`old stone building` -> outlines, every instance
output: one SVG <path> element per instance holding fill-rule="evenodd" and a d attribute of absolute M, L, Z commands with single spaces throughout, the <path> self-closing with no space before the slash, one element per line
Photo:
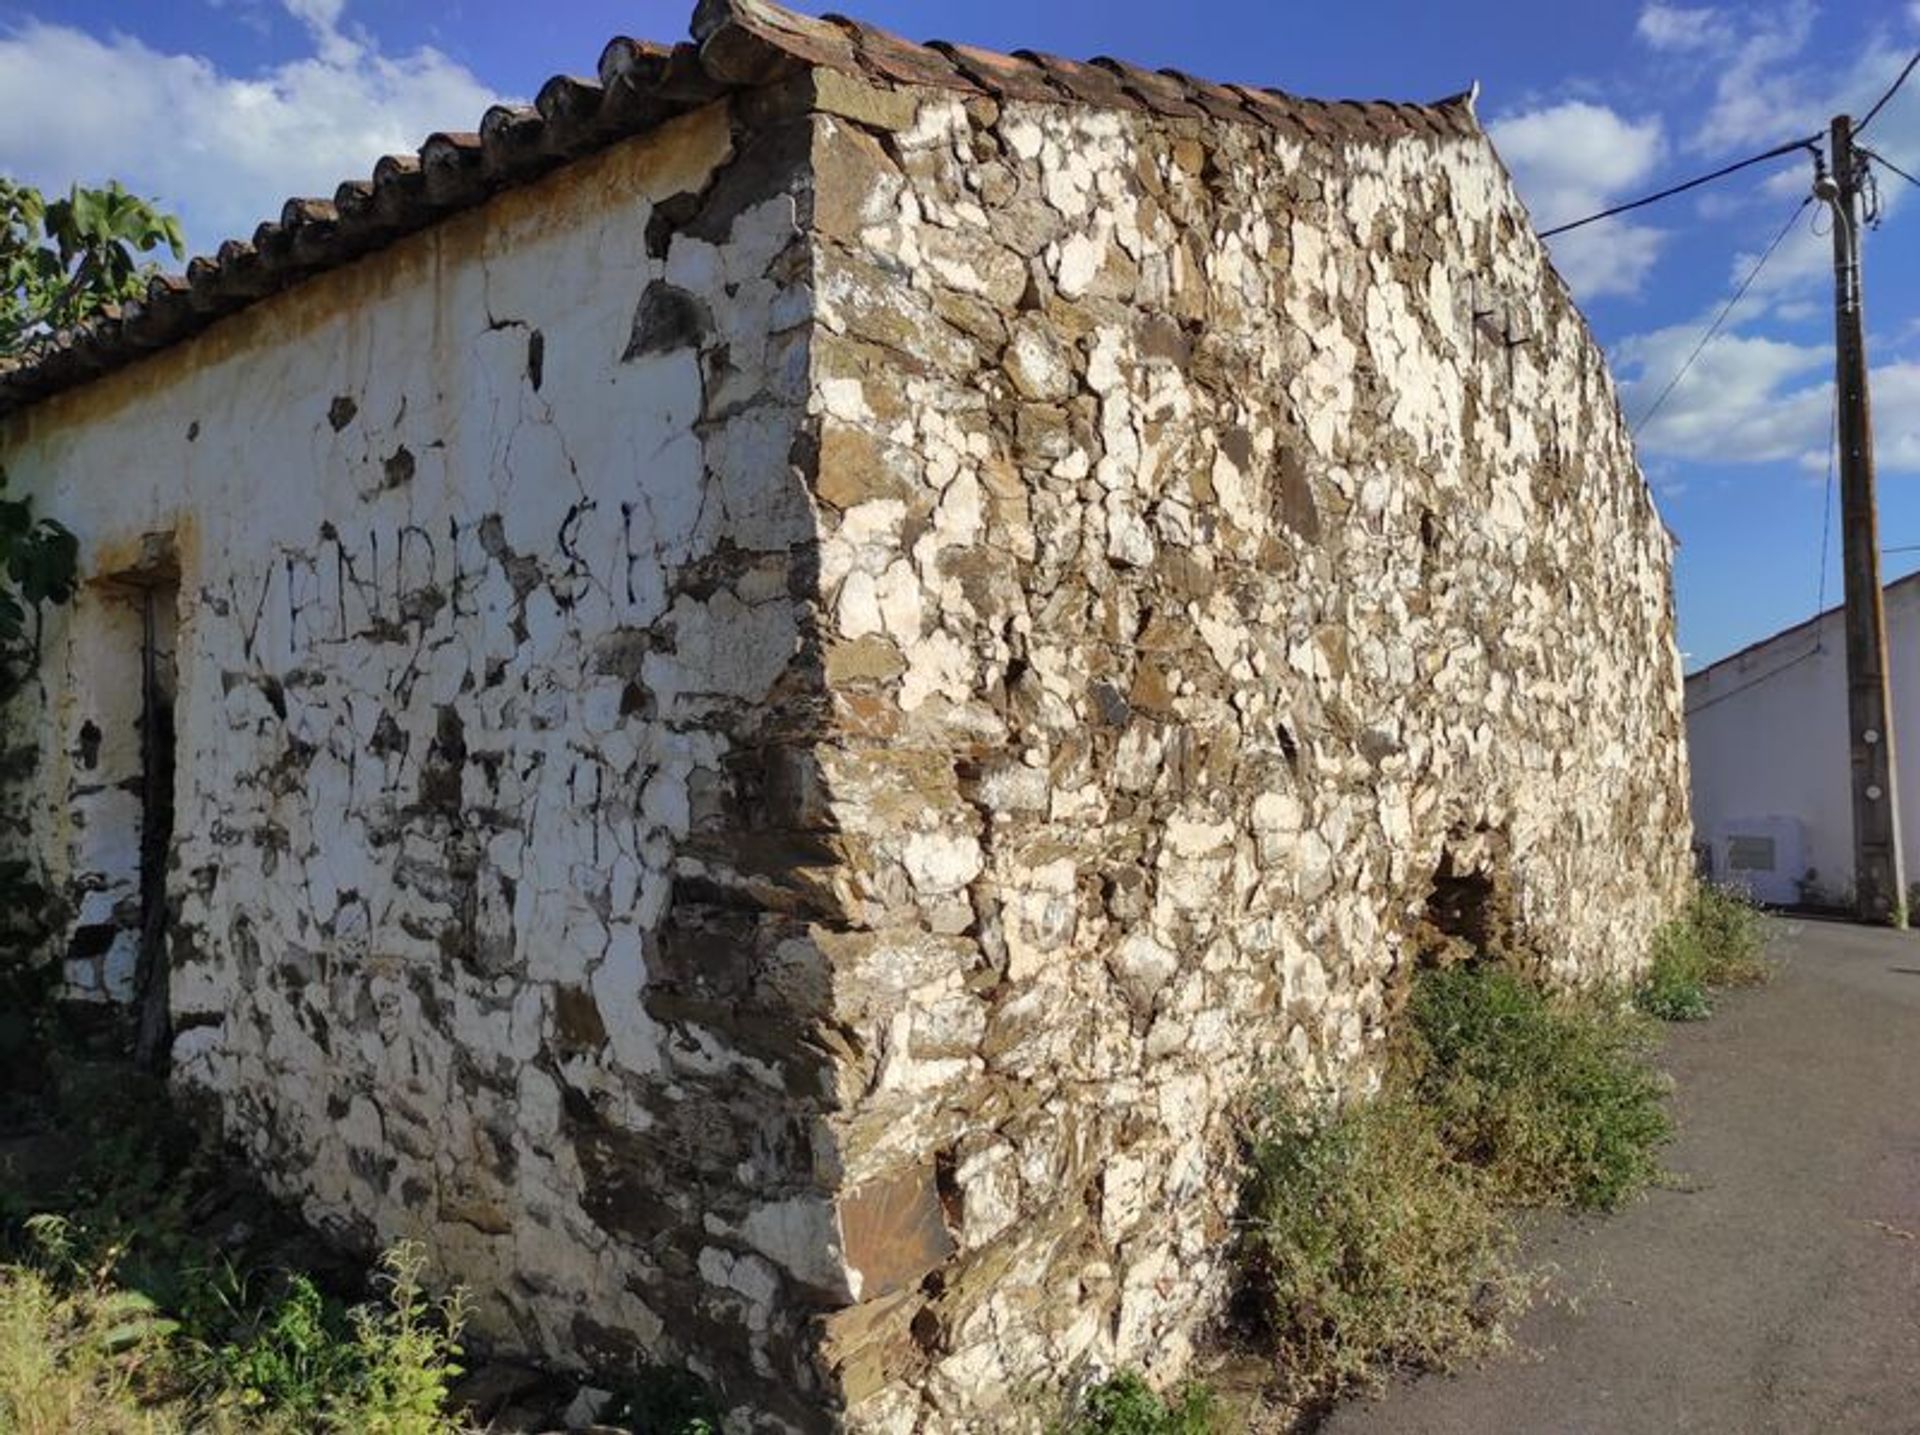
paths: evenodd
<path fill-rule="evenodd" d="M 1037 1422 L 1046 1389 L 1118 1363 L 1177 1373 L 1228 1287 L 1239 1103 L 1264 1084 L 1323 1094 L 1362 1089 L 1438 881 L 1450 912 L 1497 888 L 1564 981 L 1627 972 L 1685 880 L 1686 789 L 1665 533 L 1638 472 L 1602 357 L 1550 265 L 1466 96 L 1430 105 L 1322 103 L 1122 65 L 922 45 L 745 0 L 703 0 L 685 45 L 614 41 L 598 68 L 309 201 L 0 378 L 0 463 L 83 543 L 83 592 L 46 616 L 40 681 L 9 717 L 38 760 L 9 763 L 8 831 L 59 895 L 49 950 L 73 999 L 166 1003 L 173 1077 L 313 1220 L 367 1244 L 411 1234 L 479 1298 L 480 1328 L 508 1346 L 591 1367 L 683 1360 L 724 1388 L 740 1429 L 1005 1430 Z"/>

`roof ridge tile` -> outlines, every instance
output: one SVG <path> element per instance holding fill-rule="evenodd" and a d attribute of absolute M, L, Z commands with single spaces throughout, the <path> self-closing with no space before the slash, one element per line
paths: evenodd
<path fill-rule="evenodd" d="M 0 415 L 99 375 L 325 268 L 343 263 L 578 156 L 740 91 L 771 84 L 810 68 L 831 68 L 883 87 L 932 88 L 1002 100 L 1140 110 L 1164 116 L 1262 125 L 1296 137 L 1380 140 L 1409 136 L 1470 137 L 1478 134 L 1475 88 L 1429 105 L 1309 101 L 1272 89 L 1220 84 L 1173 69 L 1150 71 L 1116 59 L 1073 60 L 1025 49 L 1008 54 L 941 39 L 919 44 L 846 16 L 808 17 L 766 0 L 697 0 L 687 40 L 672 46 L 618 35 L 603 48 L 592 78 L 558 75 L 543 83 L 532 105 L 492 105 L 473 131 L 440 131 L 428 136 L 414 153 L 382 156 L 365 179 L 348 179 L 329 198 L 291 198 L 247 240 L 231 239 L 187 263 L 183 274 L 154 277 L 141 298 L 69 331 L 47 336 L 23 358 L 0 362 Z"/>

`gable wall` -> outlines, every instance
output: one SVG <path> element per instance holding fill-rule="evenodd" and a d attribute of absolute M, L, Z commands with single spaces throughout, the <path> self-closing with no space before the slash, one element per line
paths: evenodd
<path fill-rule="evenodd" d="M 1638 472 L 1605 367 L 1484 139 L 1342 135 L 932 95 L 837 102 L 818 169 L 814 407 L 821 423 L 822 595 L 837 736 L 820 755 L 837 827 L 858 837 L 859 931 L 842 938 L 840 1011 L 859 1052 L 842 1139 L 847 1185 L 943 1213 L 939 1234 L 863 1219 L 844 1230 L 865 1301 L 830 1327 L 859 1428 L 948 1430 L 1032 1417 L 1027 1391 L 1119 1362 L 1177 1372 L 1230 1284 L 1238 1114 L 1260 1088 L 1326 1096 L 1365 1088 L 1414 957 L 1409 939 L 1444 860 L 1509 892 L 1554 978 L 1570 982 L 1629 975 L 1683 888 L 1688 813 L 1666 537 Z"/>

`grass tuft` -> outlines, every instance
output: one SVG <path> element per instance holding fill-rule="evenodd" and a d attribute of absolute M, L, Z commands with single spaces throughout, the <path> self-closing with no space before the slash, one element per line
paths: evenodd
<path fill-rule="evenodd" d="M 1663 1104 L 1667 1081 L 1651 1064 L 1654 1026 L 1619 993 L 1551 994 L 1502 962 L 1482 960 L 1420 972 L 1379 1095 L 1326 1112 L 1278 1102 L 1266 1113 L 1251 1145 L 1241 1252 L 1250 1312 L 1279 1362 L 1284 1394 L 1296 1406 L 1322 1401 L 1349 1387 L 1374 1383 L 1388 1365 L 1445 1368 L 1502 1343 L 1505 1322 L 1525 1304 L 1536 1282 L 1516 1267 L 1509 1210 L 1525 1205 L 1612 1210 L 1660 1175 L 1656 1154 L 1672 1129 Z"/>
<path fill-rule="evenodd" d="M 0 1430 L 9 1435 L 169 1435 L 173 1432 L 374 1435 L 448 1435 L 468 1428 L 446 1409 L 465 1306 L 459 1296 L 433 1303 L 420 1290 L 423 1259 L 417 1247 L 402 1244 L 386 1254 L 382 1298 L 340 1314 L 302 1277 L 291 1277 L 285 1297 L 267 1308 L 240 1312 L 254 1331 L 213 1340 L 164 1312 L 150 1295 L 116 1284 L 111 1266 L 79 1258 L 83 1247 L 63 1220 L 36 1221 L 36 1249 L 24 1259 L 0 1265 Z"/>
<path fill-rule="evenodd" d="M 406 1242 L 388 1251 L 373 1277 L 334 1282 L 370 1297 L 349 1307 L 306 1273 L 254 1261 L 265 1253 L 279 1261 L 312 1245 L 276 1211 L 219 1171 L 214 1154 L 169 1112 L 162 1089 L 117 1065 L 62 1060 L 30 1106 L 7 1112 L 45 1148 L 46 1160 L 0 1184 L 0 1435 L 76 1435 L 80 1431 L 287 1435 L 338 1432 L 372 1435 L 454 1435 L 471 1425 L 449 1406 L 467 1304 L 460 1294 L 438 1301 L 425 1294 L 425 1252 Z M 193 1217 L 202 1208 L 233 1229 L 257 1232 L 231 1252 Z"/>
<path fill-rule="evenodd" d="M 1498 1342 L 1500 1321 L 1516 1303 L 1520 1285 L 1509 1266 L 1510 1237 L 1479 1173 L 1452 1158 L 1428 1109 L 1400 1093 L 1392 1093 L 1314 1118 L 1280 1112 L 1252 1151 L 1244 1255 L 1259 1318 L 1280 1362 L 1293 1399 L 1310 1399 L 1373 1380 L 1381 1362 L 1443 1367 Z"/>
<path fill-rule="evenodd" d="M 460 1373 L 459 1340 L 468 1310 L 463 1292 L 435 1302 L 424 1293 L 425 1254 L 416 1243 L 400 1243 L 382 1256 L 379 1298 L 343 1310 L 301 1272 L 283 1275 L 278 1296 L 256 1303 L 245 1280 L 226 1270 L 210 1281 L 214 1295 L 196 1304 L 219 1314 L 198 1321 L 202 1332 L 179 1358 L 204 1407 L 267 1428 L 376 1432 L 380 1435 L 432 1435 L 461 1427 L 447 1416 L 449 1386 Z"/>
<path fill-rule="evenodd" d="M 1667 1081 L 1651 1064 L 1653 1031 L 1627 1004 L 1604 994 L 1551 996 L 1507 967 L 1495 965 L 1462 965 L 1423 974 L 1412 992 L 1406 1077 L 1416 1100 L 1430 1111 L 1440 1136 L 1455 1157 L 1483 1171 L 1497 1202 L 1513 1205 L 1560 1205 L 1583 1209 L 1615 1210 L 1660 1174 L 1656 1152 L 1672 1132 L 1663 1104 Z"/>
<path fill-rule="evenodd" d="M 34 1260 L 0 1266 L 0 1430 L 10 1435 L 68 1435 L 81 1431 L 110 1435 L 160 1435 L 183 1427 L 166 1408 L 173 1386 L 169 1340 L 174 1328 L 143 1295 L 117 1289 L 100 1275 L 71 1265 L 64 1223 L 41 1222 L 34 1233 L 37 1246 Z"/>
<path fill-rule="evenodd" d="M 1762 955 L 1766 933 L 1759 912 L 1739 894 L 1705 883 L 1697 885 L 1684 910 L 1655 934 L 1650 968 L 1635 991 L 1635 1004 L 1646 1013 L 1665 1021 L 1698 1021 L 1710 1017 L 1712 989 L 1758 985 L 1768 981 L 1772 971 Z"/>

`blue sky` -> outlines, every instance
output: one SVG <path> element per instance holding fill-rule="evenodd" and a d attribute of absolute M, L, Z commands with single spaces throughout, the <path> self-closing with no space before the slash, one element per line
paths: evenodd
<path fill-rule="evenodd" d="M 1481 81 L 1481 112 L 1543 227 L 1819 129 L 1836 109 L 1861 113 L 1920 44 L 1920 0 L 1732 0 L 1716 7 L 1637 0 L 1554 6 L 1531 0 L 1373 0 L 1344 6 L 1225 0 L 1170 6 L 1162 0 L 839 0 L 838 7 L 909 35 L 1127 59 L 1323 96 L 1433 98 Z M 692 0 L 570 0 L 541 6 L 400 0 L 0 0 L 0 170 L 51 186 L 112 176 L 181 212 L 196 248 L 248 231 L 291 193 L 323 193 L 436 128 L 468 128 L 494 98 L 526 98 L 553 72 L 589 73 L 608 36 L 682 37 Z M 1640 435 L 1642 459 L 1681 547 L 1675 573 L 1690 668 L 1810 615 L 1820 590 L 1830 408 L 1829 242 L 1809 226 L 1809 210 L 1716 342 Z M 1806 190 L 1808 164 L 1793 158 L 1558 242 L 1555 256 L 1609 351 L 1633 417 L 1667 384 L 1704 327 Z M 1867 281 L 1886 546 L 1920 545 L 1920 191 L 1887 176 L 1882 228 L 1868 236 Z M 1867 136 L 1895 162 L 1920 175 L 1920 76 Z M 1837 539 L 1828 539 L 1825 594 L 1838 601 Z M 1918 552 L 1887 555 L 1887 577 L 1920 568 Z"/>

